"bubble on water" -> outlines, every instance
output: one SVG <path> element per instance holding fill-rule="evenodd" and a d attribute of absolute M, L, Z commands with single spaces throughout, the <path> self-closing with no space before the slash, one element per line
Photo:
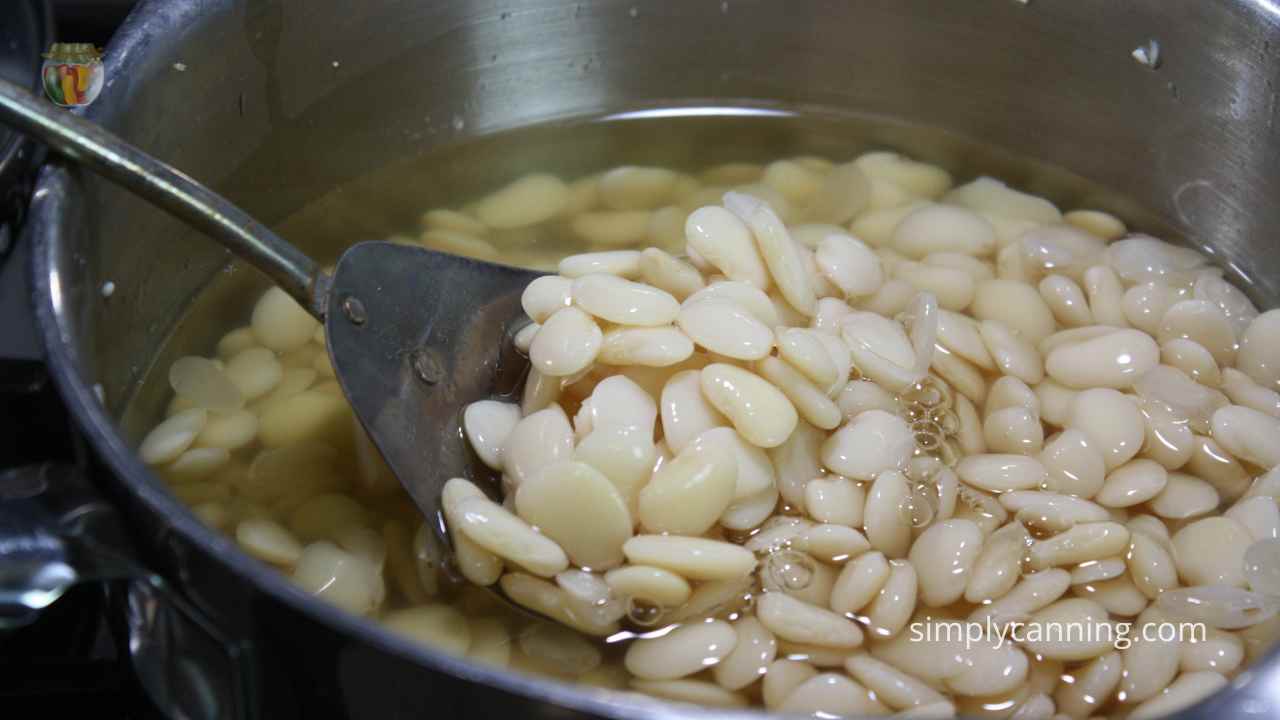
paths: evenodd
<path fill-rule="evenodd" d="M 927 410 L 918 404 L 905 402 L 900 399 L 901 415 L 909 422 L 913 422 L 923 419 L 927 417 Z"/>
<path fill-rule="evenodd" d="M 927 376 L 903 393 L 903 402 L 918 405 L 926 409 L 931 409 L 947 405 L 949 398 L 943 387 L 932 376 Z"/>
<path fill-rule="evenodd" d="M 941 442 L 936 453 L 937 457 L 948 467 L 954 467 L 963 456 L 963 452 L 957 442 L 951 438 L 947 438 Z"/>
<path fill-rule="evenodd" d="M 911 494 L 900 503 L 898 509 L 900 520 L 914 528 L 922 528 L 928 526 L 936 516 L 938 503 L 936 489 L 925 483 L 919 483 L 913 486 Z"/>
<path fill-rule="evenodd" d="M 923 452 L 930 453 L 937 450 L 942 445 L 942 440 L 937 434 L 925 431 L 916 431 L 914 435 L 917 448 Z"/>
<path fill-rule="evenodd" d="M 915 421 L 911 424 L 911 428 L 914 433 L 921 434 L 921 433 L 935 436 L 940 440 L 944 434 L 940 426 L 927 417 Z"/>
<path fill-rule="evenodd" d="M 918 455 L 910 460 L 905 471 L 906 476 L 914 483 L 936 485 L 936 476 L 941 470 L 943 466 L 939 459 L 931 455 Z"/>
<path fill-rule="evenodd" d="M 806 554 L 792 549 L 781 549 L 770 552 L 764 563 L 764 574 L 767 586 L 773 588 L 792 591 L 801 591 L 809 586 L 816 572 L 816 562 Z"/>
<path fill-rule="evenodd" d="M 961 424 L 957 414 L 953 410 L 946 408 L 936 408 L 931 411 L 929 417 L 930 421 L 937 425 L 944 435 L 953 436 L 959 432 Z"/>
<path fill-rule="evenodd" d="M 629 597 L 626 603 L 626 618 L 639 627 L 652 627 L 662 620 L 664 609 L 656 603 L 643 598 Z"/>

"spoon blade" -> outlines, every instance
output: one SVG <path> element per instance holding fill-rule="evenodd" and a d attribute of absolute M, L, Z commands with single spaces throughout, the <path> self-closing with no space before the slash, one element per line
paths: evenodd
<path fill-rule="evenodd" d="M 371 440 L 436 532 L 428 534 L 437 560 L 443 560 L 445 535 L 440 503 L 442 486 L 452 477 L 466 477 L 497 494 L 496 484 L 484 481 L 493 475 L 472 454 L 461 429 L 462 410 L 471 402 L 497 396 L 515 397 L 528 365 L 509 342 L 513 332 L 528 322 L 519 300 L 524 287 L 541 273 L 393 243 L 365 241 L 346 250 L 334 270 L 325 325 L 328 351 L 340 385 Z"/>

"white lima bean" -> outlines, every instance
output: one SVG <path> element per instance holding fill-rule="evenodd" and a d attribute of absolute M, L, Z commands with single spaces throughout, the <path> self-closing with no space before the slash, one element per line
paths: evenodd
<path fill-rule="evenodd" d="M 838 165 L 814 156 L 719 168 L 695 177 L 661 167 L 622 166 L 568 184 L 548 174 L 530 174 L 460 210 L 435 209 L 422 216 L 421 245 L 498 259 L 556 269 L 527 286 L 520 303 L 531 321 L 512 340 L 533 364 L 520 401 L 483 400 L 465 407 L 460 428 L 482 464 L 501 476 L 502 504 L 459 477 L 447 483 L 442 501 L 456 569 L 469 584 L 491 586 L 552 622 L 512 621 L 471 585 L 455 588 L 447 606 L 427 549 L 428 527 L 406 528 L 384 490 L 395 482 L 352 417 L 325 350 L 324 329 L 285 292 L 273 288 L 258 299 L 249 324 L 223 335 L 212 358 L 185 356 L 168 369 L 175 397 L 138 452 L 201 519 L 233 535 L 242 550 L 290 574 L 303 589 L 426 644 L 486 662 L 677 701 L 835 715 L 897 712 L 913 716 L 1090 717 L 1115 711 L 1141 717 L 1182 707 L 1231 679 L 1279 627 L 1275 549 L 1280 541 L 1280 310 L 1261 313 L 1200 254 L 1137 234 L 1099 210 L 1068 212 L 985 177 L 953 190 L 947 172 L 886 152 Z M 1059 625 L 1191 620 L 1212 628 L 1202 642 L 1137 643 L 1121 654 L 1105 641 L 1044 638 L 1019 645 L 912 639 L 914 628 L 957 618 L 963 609 L 971 620 Z M 552 262 L 536 245 L 552 230 L 597 250 Z M 639 633 L 619 659 L 582 635 L 606 637 L 624 629 Z M 921 449 L 934 423 L 944 428 L 946 464 Z M 945 391 L 938 409 L 912 402 L 925 378 Z"/>
<path fill-rule="evenodd" d="M 245 400 L 253 400 L 265 395 L 277 387 L 284 379 L 284 369 L 274 352 L 267 348 L 255 347 L 241 351 L 230 358 L 224 371 L 228 379 L 237 386 Z"/>
<path fill-rule="evenodd" d="M 708 286 L 689 296 L 684 302 L 682 306 L 705 300 L 719 300 L 737 304 L 766 326 L 772 328 L 781 325 L 780 316 L 769 295 L 759 288 L 745 282 L 726 280 L 712 281 Z"/>
<path fill-rule="evenodd" d="M 569 457 L 573 450 L 573 430 L 565 413 L 557 404 L 528 414 L 511 429 L 503 446 L 502 458 L 504 472 L 518 484 L 546 465 Z"/>
<path fill-rule="evenodd" d="M 864 511 L 863 523 L 866 535 L 873 548 L 882 551 L 887 557 L 898 558 L 906 556 L 911 542 L 911 525 L 909 513 L 903 512 L 909 505 L 912 492 L 904 475 L 895 469 L 879 473 L 869 490 Z"/>
<path fill-rule="evenodd" d="M 446 483 L 445 507 L 453 507 L 451 513 L 457 520 L 457 530 L 481 547 L 522 567 L 536 575 L 550 577 L 568 568 L 568 557 L 560 546 L 540 533 L 526 522 L 486 497 L 476 488 L 465 480 L 455 478 Z M 450 485 L 459 488 L 457 500 L 449 500 Z"/>
<path fill-rule="evenodd" d="M 989 414 L 984 424 L 984 435 L 987 447 L 994 452 L 1034 455 L 1042 449 L 1044 441 L 1043 428 L 1037 415 L 1032 411 L 1023 407 L 1001 408 Z"/>
<path fill-rule="evenodd" d="M 676 324 L 693 342 L 709 351 L 731 358 L 743 360 L 755 360 L 767 356 L 775 345 L 773 332 L 742 306 L 734 302 L 712 299 L 698 300 L 690 299 L 679 311 Z"/>
<path fill-rule="evenodd" d="M 281 289 L 273 287 L 265 293 L 254 307 L 251 320 L 251 327 L 254 335 L 259 343 L 272 350 L 283 353 L 300 348 L 308 343 L 319 326 L 318 322 L 290 296 Z"/>
<path fill-rule="evenodd" d="M 1012 491 L 1038 489 L 1044 486 L 1047 476 L 1043 465 L 1035 458 L 1010 454 L 984 454 L 965 457 L 955 468 L 960 479 L 972 486 L 993 492 L 1008 492 Z"/>
<path fill-rule="evenodd" d="M 636 515 L 639 491 L 649 479 L 659 458 L 658 449 L 652 440 L 652 431 L 634 427 L 608 427 L 590 432 L 573 450 L 573 459 L 591 466 L 603 473 L 615 487 L 631 511 L 633 519 Z"/>
<path fill-rule="evenodd" d="M 779 706 L 778 711 L 789 715 L 805 715 L 821 717 L 860 717 L 887 714 L 889 709 L 875 699 L 866 688 L 841 673 L 826 672 L 808 679 L 793 690 Z"/>
<path fill-rule="evenodd" d="M 170 384 L 176 395 L 188 401 L 194 406 L 217 412 L 228 412 L 240 409 L 244 404 L 245 396 L 235 382 L 224 372 L 221 363 L 197 356 L 188 356 L 175 361 L 169 371 Z"/>
<path fill-rule="evenodd" d="M 531 174 L 521 178 L 481 200 L 476 206 L 475 212 L 479 220 L 489 227 L 500 229 L 512 229 L 535 225 L 556 215 L 569 202 L 569 191 L 564 182 L 553 176 L 545 174 Z"/>
<path fill-rule="evenodd" d="M 890 247 L 906 256 L 919 259 L 936 252 L 954 252 L 979 257 L 990 256 L 996 249 L 995 230 L 989 222 L 980 215 L 964 208 L 939 204 L 924 206 L 908 214 L 894 229 Z"/>
<path fill-rule="evenodd" d="M 1253 409 L 1236 405 L 1221 408 L 1212 415 L 1213 436 L 1222 447 L 1235 456 L 1268 470 L 1280 464 L 1280 420 Z"/>
<path fill-rule="evenodd" d="M 760 376 L 774 385 L 789 399 L 801 418 L 813 425 L 824 430 L 832 430 L 840 424 L 842 415 L 838 407 L 822 390 L 815 386 L 800 372 L 787 362 L 775 356 L 769 356 L 756 362 L 753 368 Z"/>
<path fill-rule="evenodd" d="M 679 575 L 660 568 L 640 565 L 629 565 L 608 571 L 605 575 L 605 582 L 616 592 L 628 597 L 642 599 L 666 607 L 676 607 L 689 600 L 692 590 L 688 582 Z"/>
<path fill-rule="evenodd" d="M 758 447 L 773 448 L 785 442 L 795 429 L 799 417 L 793 404 L 777 387 L 755 374 L 741 368 L 724 363 L 714 363 L 701 370 L 699 380 L 703 395 L 710 404 L 732 423 L 736 430 L 747 440 Z"/>
<path fill-rule="evenodd" d="M 1074 495 L 1040 491 L 1015 491 L 1002 494 L 999 498 L 1000 503 L 1009 510 L 1022 516 L 1033 518 L 1042 514 L 1065 522 L 1070 526 L 1082 523 L 1107 521 L 1111 517 L 1107 509 L 1093 502 Z"/>
<path fill-rule="evenodd" d="M 677 258 L 658 248 L 650 247 L 641 252 L 640 266 L 641 278 L 647 283 L 669 293 L 680 302 L 705 287 L 706 283 L 699 271 L 687 262 Z"/>
<path fill-rule="evenodd" d="M 962 311 L 972 302 L 975 284 L 971 276 L 963 270 L 917 262 L 904 261 L 896 264 L 893 272 L 895 277 L 907 283 L 917 290 L 933 294 L 937 298 L 939 307 L 954 311 Z"/>
<path fill-rule="evenodd" d="M 904 470 L 915 449 L 915 440 L 908 425 L 898 416 L 882 410 L 872 409 L 861 413 L 830 436 L 821 449 L 822 462 L 831 471 L 855 480 L 873 480 L 883 472 L 890 470 Z"/>
<path fill-rule="evenodd" d="M 138 452 L 142 460 L 149 465 L 159 465 L 175 460 L 192 445 L 208 420 L 210 413 L 203 408 L 192 408 L 174 415 L 152 429 L 140 444 Z"/>
<path fill-rule="evenodd" d="M 825 236 L 816 247 L 816 261 L 823 276 L 847 297 L 867 296 L 876 292 L 885 280 L 880 259 L 865 243 L 847 234 L 839 233 Z"/>
<path fill-rule="evenodd" d="M 514 497 L 517 514 L 561 546 L 575 565 L 595 569 L 606 569 L 622 563 L 622 544 L 631 537 L 632 519 L 625 500 L 608 478 L 592 467 L 581 462 L 565 461 L 547 465 L 520 484 Z M 581 507 L 591 507 L 590 513 L 579 512 Z M 642 514 L 645 499 L 642 491 L 641 500 Z"/>
<path fill-rule="evenodd" d="M 532 364 L 543 375 L 557 377 L 573 375 L 587 368 L 597 357 L 603 342 L 603 333 L 591 316 L 576 307 L 567 307 L 556 311 L 541 325 L 530 346 L 529 357 Z"/>
<path fill-rule="evenodd" d="M 1138 378 L 1160 363 L 1160 349 L 1149 335 L 1138 330 L 1122 329 L 1081 342 L 1057 347 L 1046 357 L 1046 370 L 1050 378 L 1068 387 L 1082 389 L 1098 387 L 1127 388 Z"/>
<path fill-rule="evenodd" d="M 654 680 L 665 680 L 681 678 L 695 673 L 717 664 L 731 653 L 737 645 L 737 634 L 732 625 L 723 621 L 714 621 L 707 623 L 694 623 L 682 625 L 659 637 L 639 640 L 632 643 L 626 652 L 625 665 L 630 672 L 637 677 Z"/>
<path fill-rule="evenodd" d="M 721 207 L 707 206 L 694 211 L 686 221 L 686 234 L 689 248 L 719 270 L 731 280 L 743 281 L 763 290 L 771 285 L 769 272 L 755 244 L 750 228 L 733 213 Z"/>
<path fill-rule="evenodd" d="M 649 482 L 640 490 L 638 502 L 640 524 L 648 531 L 692 536 L 701 535 L 711 528 L 735 497 L 738 475 L 737 457 L 733 449 L 723 444 L 695 442 L 655 472 Z M 565 512 L 569 515 L 578 513 L 577 502 L 566 496 Z"/>
<path fill-rule="evenodd" d="M 918 579 L 914 568 L 910 562 L 905 560 L 892 560 L 890 564 L 890 575 L 872 601 L 864 610 L 865 621 L 872 636 L 881 639 L 894 636 L 902 632 L 910 619 L 916 606 L 918 587 Z"/>
<path fill-rule="evenodd" d="M 732 454 L 736 461 L 736 481 L 733 493 L 734 500 L 741 500 L 761 494 L 774 488 L 776 484 L 776 472 L 766 452 L 748 442 L 732 428 L 718 427 L 706 431 L 693 440 L 691 447 L 698 448 L 716 446 L 724 448 Z"/>
<path fill-rule="evenodd" d="M 1161 362 L 1181 370 L 1198 383 L 1211 387 L 1220 387 L 1222 383 L 1222 372 L 1216 361 L 1208 351 L 1196 342 L 1183 338 L 1175 338 L 1160 344 Z"/>
<path fill-rule="evenodd" d="M 1025 340 L 1003 323 L 988 319 L 980 324 L 980 334 L 994 362 L 1001 371 L 1026 383 L 1034 385 L 1044 379 L 1044 368 L 1041 355 L 1031 343 Z"/>
<path fill-rule="evenodd" d="M 1068 426 L 1082 432 L 1091 446 L 1101 453 L 1108 470 L 1113 470 L 1132 459 L 1142 447 L 1145 437 L 1145 420 L 1137 406 L 1117 390 L 1106 388 L 1093 388 L 1080 392 L 1073 400 L 1067 422 Z"/>
<path fill-rule="evenodd" d="M 598 273 L 611 274 L 630 279 L 640 276 L 640 252 L 632 250 L 615 250 L 579 254 L 566 257 L 558 263 L 558 273 L 567 278 L 575 278 Z"/>
<path fill-rule="evenodd" d="M 573 303 L 590 314 L 607 321 L 623 325 L 650 326 L 666 325 L 674 321 L 680 310 L 680 305 L 669 293 L 649 285 L 606 274 L 585 275 L 573 281 L 571 291 Z"/>
<path fill-rule="evenodd" d="M 777 288 L 790 306 L 805 316 L 812 317 L 816 311 L 816 296 L 804 264 L 800 249 L 791 238 L 785 226 L 768 204 L 745 194 L 729 192 L 724 197 L 724 206 L 748 226 L 755 238 L 756 245 Z"/>
<path fill-rule="evenodd" d="M 775 333 L 780 357 L 821 387 L 826 388 L 831 386 L 842 379 L 834 357 L 827 347 L 823 334 L 813 330 L 798 328 L 779 328 Z"/>
<path fill-rule="evenodd" d="M 967 520 L 953 519 L 930 525 L 912 545 L 909 558 L 918 575 L 920 599 L 927 605 L 933 607 L 943 607 L 956 601 L 964 594 L 966 585 L 983 546 L 983 534 L 976 524 Z"/>
<path fill-rule="evenodd" d="M 856 527 L 861 525 L 865 500 L 865 490 L 860 484 L 840 475 L 830 475 L 809 480 L 804 489 L 804 508 L 811 517 L 820 522 Z"/>
<path fill-rule="evenodd" d="M 893 391 L 901 391 L 918 381 L 924 374 L 925 368 L 920 367 L 921 362 L 911 338 L 901 324 L 874 312 L 855 311 L 842 319 L 840 325 L 842 336 L 850 348 L 854 365 L 867 377 Z"/>
<path fill-rule="evenodd" d="M 713 674 L 717 683 L 729 690 L 740 690 L 750 685 L 760 678 L 765 677 L 769 667 L 776 660 L 778 645 L 775 637 L 756 617 L 746 616 L 732 624 L 737 637 L 736 643 L 732 651 L 713 667 Z"/>
<path fill-rule="evenodd" d="M 623 545 L 623 552 L 632 563 L 659 567 L 693 580 L 729 580 L 746 576 L 756 567 L 756 558 L 751 552 L 731 543 L 701 538 L 669 535 L 637 535 Z"/>
<path fill-rule="evenodd" d="M 543 323 L 555 312 L 572 304 L 572 291 L 573 281 L 567 278 L 551 275 L 535 278 L 524 290 L 521 297 L 522 308 L 528 317 L 535 323 Z"/>
<path fill-rule="evenodd" d="M 470 404 L 464 412 L 463 425 L 468 441 L 482 461 L 489 467 L 500 471 L 503 467 L 502 452 L 507 440 L 520 418 L 520 411 L 518 406 L 493 400 L 484 400 Z"/>
<path fill-rule="evenodd" d="M 228 463 L 230 459 L 230 453 L 225 448 L 206 448 L 198 447 L 187 450 L 165 469 L 167 476 L 175 482 L 190 482 L 206 479 Z"/>
<path fill-rule="evenodd" d="M 680 453 L 689 442 L 711 428 L 729 425 L 729 421 L 702 394 L 700 370 L 686 370 L 675 374 L 668 380 L 661 391 L 660 408 L 663 435 L 668 446 L 675 453 Z"/>
<path fill-rule="evenodd" d="M 998 279 L 982 283 L 977 286 L 971 310 L 974 316 L 981 321 L 997 321 L 1019 334 L 1021 338 L 1034 345 L 1050 335 L 1055 328 L 1055 321 L 1051 311 L 1035 288 L 1023 282 Z"/>
<path fill-rule="evenodd" d="M 1053 274 L 1047 276 L 1039 282 L 1038 288 L 1042 297 L 1059 323 L 1068 327 L 1080 327 L 1094 324 L 1094 318 L 1087 302 L 1084 292 L 1074 280 L 1066 276 Z"/>
<path fill-rule="evenodd" d="M 757 600 L 757 617 L 776 637 L 795 642 L 837 648 L 855 648 L 862 644 L 864 634 L 855 623 L 829 610 L 806 603 L 782 592 L 765 592 Z"/>
<path fill-rule="evenodd" d="M 460 612 L 446 605 L 427 605 L 391 612 L 383 621 L 390 628 L 428 646 L 441 648 L 446 652 L 451 652 L 455 655 L 461 655 L 470 649 L 475 639 L 470 626 Z"/>
<path fill-rule="evenodd" d="M 605 173 L 600 177 L 598 185 L 599 198 L 604 205 L 616 210 L 652 209 L 660 206 L 669 200 L 681 176 L 671 170 L 659 167 L 621 166 Z"/>
<path fill-rule="evenodd" d="M 1255 318 L 1241 335 L 1237 363 L 1238 368 L 1264 388 L 1280 391 L 1280 310 L 1269 310 Z"/>

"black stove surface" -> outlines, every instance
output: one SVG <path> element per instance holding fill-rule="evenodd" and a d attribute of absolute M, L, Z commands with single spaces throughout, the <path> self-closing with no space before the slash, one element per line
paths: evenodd
<path fill-rule="evenodd" d="M 0 629 L 0 713 L 6 717 L 71 717 L 73 712 L 91 709 L 97 716 L 146 720 L 160 716 L 139 687 L 127 660 L 121 629 L 112 619 L 123 617 L 114 607 L 120 589 L 102 585 L 84 585 L 72 589 L 24 627 Z M 12 243 L 14 232 L 0 241 L 0 470 L 42 463 L 87 463 L 67 413 L 44 368 L 29 303 L 28 252 L 22 243 Z M 57 41 L 104 44 L 133 4 L 133 0 L 66 0 L 53 3 Z"/>
<path fill-rule="evenodd" d="M 123 627 L 114 627 L 110 619 L 124 616 L 112 608 L 118 588 L 87 584 L 73 589 L 42 612 L 34 623 L 17 629 L 0 629 L 0 703 L 5 717 L 71 717 L 74 711 L 91 708 L 105 717 L 140 719 L 159 717 L 136 682 L 121 645 Z M 6 340 L 0 344 L 0 470 L 43 463 L 87 463 L 70 419 L 40 360 L 26 294 L 26 253 L 21 244 L 0 261 L 0 337 Z"/>

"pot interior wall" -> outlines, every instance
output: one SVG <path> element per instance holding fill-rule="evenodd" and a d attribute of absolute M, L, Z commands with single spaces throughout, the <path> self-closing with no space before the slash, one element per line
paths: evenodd
<path fill-rule="evenodd" d="M 146 57 L 111 57 L 108 88 L 91 113 L 135 142 L 214 186 L 312 252 L 332 258 L 340 244 L 405 229 L 416 210 L 458 201 L 528 168 L 595 169 L 610 163 L 753 159 L 801 150 L 846 155 L 869 146 L 896 147 L 949 166 L 960 178 L 988 171 L 1072 205 L 1082 201 L 1118 211 L 1141 227 L 1207 246 L 1269 306 L 1280 294 L 1280 263 L 1267 249 L 1280 216 L 1280 156 L 1266 150 L 1274 141 L 1275 18 L 1268 3 L 1134 1 L 936 3 L 925 0 L 867 0 L 847 3 L 714 0 L 691 2 L 364 2 L 223 0 L 207 3 L 143 3 L 128 30 L 140 33 L 159 18 L 187 29 L 134 47 Z M 206 349 L 218 333 L 243 320 L 256 276 L 232 267 L 226 254 L 160 213 L 95 180 L 86 181 L 90 237 L 63 238 L 69 307 L 88 383 L 102 382 L 111 409 L 135 438 L 159 407 L 161 389 L 134 397 L 150 366 L 166 367 L 174 350 Z M 741 119 L 738 134 L 703 119 L 665 136 L 646 120 L 566 134 L 551 129 L 473 142 L 508 128 L 635 108 L 690 104 L 836 110 L 862 119 Z M 1161 45 L 1161 64 L 1155 69 L 1136 63 L 1129 51 L 1153 38 Z M 97 289 L 109 280 L 117 291 L 104 301 Z M 1018 163 L 1016 156 L 1034 157 L 1046 165 Z"/>

